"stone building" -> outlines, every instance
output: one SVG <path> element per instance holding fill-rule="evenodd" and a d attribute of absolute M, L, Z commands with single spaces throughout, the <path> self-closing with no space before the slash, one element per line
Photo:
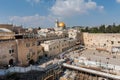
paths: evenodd
<path fill-rule="evenodd" d="M 10 65 L 8 64 L 12 65 L 16 64 L 14 65 L 19 65 L 23 66 L 26 65 L 33 64 L 40 58 L 41 58 L 42 55 L 43 57 L 43 46 L 42 48 L 40 40 L 36 39 L 20 39 L 16 40 L 12 40 L 0 41 L 0 65 Z"/>
<path fill-rule="evenodd" d="M 14 40 L 9 40 L 5 41 L 0 41 L 0 65 L 4 65 L 2 66 L 6 65 L 10 65 L 8 64 L 13 65 L 17 62 L 17 51 L 18 53 L 17 48 L 16 41 Z"/>
<path fill-rule="evenodd" d="M 44 46 L 43 47 L 45 52 L 45 56 L 47 57 L 54 56 L 63 51 L 61 50 L 60 45 L 58 40 L 48 40 L 50 41 L 46 41 L 40 45 Z"/>
<path fill-rule="evenodd" d="M 68 37 L 70 38 L 77 39 L 78 42 L 80 42 L 80 34 L 81 34 L 79 30 L 73 29 L 69 29 L 68 32 Z"/>
<path fill-rule="evenodd" d="M 76 33 L 72 36 L 71 34 L 71 37 L 69 36 L 68 35 L 69 30 L 65 29 L 66 27 L 66 26 L 63 22 L 59 22 L 58 26 L 57 28 L 61 30 L 47 29 L 41 29 L 39 30 L 35 29 L 35 32 L 33 28 L 25 29 L 21 27 L 22 26 L 17 27 L 13 25 L 7 24 L 1 24 L 0 27 L 0 60 L 0 65 L 19 65 L 23 65 L 34 64 L 40 57 L 45 55 L 46 56 L 54 56 L 70 48 L 75 45 L 77 40 L 78 40 L 78 34 Z M 77 31 L 75 31 L 73 30 L 72 34 Z M 41 45 L 41 41 L 45 43 L 43 43 Z"/>
<path fill-rule="evenodd" d="M 41 43 L 38 39 L 32 38 L 34 39 L 21 39 L 17 40 L 17 44 L 18 54 L 18 61 L 19 65 L 21 65 L 34 64 L 42 55 L 43 57 L 43 49 L 41 45 Z"/>
<path fill-rule="evenodd" d="M 76 44 L 76 39 L 64 38 L 62 39 L 58 39 L 46 41 L 40 45 L 44 46 L 43 47 L 46 55 L 49 56 L 53 56 L 58 55 L 58 54 L 63 52 L 68 49 L 72 47 Z"/>
<path fill-rule="evenodd" d="M 67 38 L 68 36 L 68 31 L 67 30 L 63 30 L 61 31 L 55 31 L 55 33 L 58 37 L 59 38 Z"/>
<path fill-rule="evenodd" d="M 41 40 L 49 40 L 63 38 L 68 37 L 68 31 L 66 30 L 57 31 L 45 29 L 40 29 L 42 30 L 38 30 L 37 33 L 38 38 L 41 38 Z"/>

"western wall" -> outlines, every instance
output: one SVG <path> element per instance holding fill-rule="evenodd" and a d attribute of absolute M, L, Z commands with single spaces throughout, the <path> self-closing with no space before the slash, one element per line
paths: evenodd
<path fill-rule="evenodd" d="M 120 52 L 120 34 L 116 33 L 82 33 L 82 42 L 86 47 L 91 48 L 105 50 L 111 52 Z"/>

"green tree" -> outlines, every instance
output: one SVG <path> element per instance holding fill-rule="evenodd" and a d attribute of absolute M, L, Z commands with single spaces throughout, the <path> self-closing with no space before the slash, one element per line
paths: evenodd
<path fill-rule="evenodd" d="M 101 33 L 105 33 L 106 27 L 105 29 L 105 25 L 101 25 L 99 28 L 99 32 Z"/>
<path fill-rule="evenodd" d="M 89 32 L 89 27 L 86 27 L 85 30 L 85 32 Z"/>
<path fill-rule="evenodd" d="M 108 25 L 106 29 L 106 33 L 112 33 L 112 26 L 110 25 Z"/>
<path fill-rule="evenodd" d="M 38 30 L 41 30 L 41 27 L 38 27 Z"/>
<path fill-rule="evenodd" d="M 92 27 L 94 28 L 91 28 L 89 32 L 92 33 L 98 33 L 99 31 L 97 27 Z"/>

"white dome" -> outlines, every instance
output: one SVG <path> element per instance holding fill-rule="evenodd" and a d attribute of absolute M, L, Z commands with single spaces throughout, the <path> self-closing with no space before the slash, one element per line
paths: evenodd
<path fill-rule="evenodd" d="M 4 28 L 0 28 L 0 32 L 13 32 L 11 30 Z"/>

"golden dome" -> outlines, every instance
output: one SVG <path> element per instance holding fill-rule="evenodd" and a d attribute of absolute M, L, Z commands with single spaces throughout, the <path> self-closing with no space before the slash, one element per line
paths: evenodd
<path fill-rule="evenodd" d="M 66 27 L 64 22 L 59 22 L 58 26 L 62 28 L 65 28 Z"/>

